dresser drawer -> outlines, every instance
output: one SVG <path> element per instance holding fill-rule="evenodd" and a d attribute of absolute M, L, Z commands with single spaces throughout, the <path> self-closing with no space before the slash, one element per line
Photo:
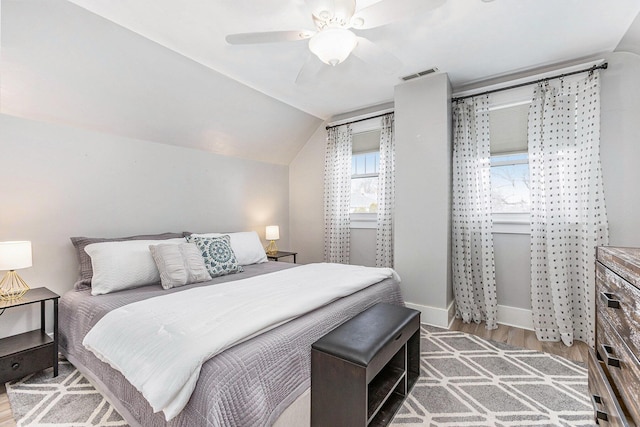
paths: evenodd
<path fill-rule="evenodd" d="M 594 351 L 589 349 L 588 365 L 589 377 L 588 387 L 589 391 L 589 395 L 593 405 L 595 413 L 595 417 L 600 425 L 629 427 L 623 412 L 600 364 Z"/>
<path fill-rule="evenodd" d="M 640 248 L 601 247 L 596 249 L 597 260 L 635 286 L 640 288 Z"/>
<path fill-rule="evenodd" d="M 19 379 L 32 373 L 40 371 L 49 367 L 53 366 L 53 342 L 46 345 L 5 356 L 0 359 L 0 381 L 4 382 Z"/>
<path fill-rule="evenodd" d="M 631 352 L 622 339 L 605 319 L 600 319 L 597 323 L 597 332 L 596 347 L 597 351 L 604 362 L 603 367 L 615 384 L 615 386 L 622 400 L 624 407 L 636 424 L 640 424 L 640 407 L 638 403 L 640 400 L 640 367 L 637 359 Z"/>
<path fill-rule="evenodd" d="M 596 266 L 596 294 L 597 292 L 596 304 L 597 314 L 599 319 L 608 321 L 618 333 L 620 335 L 626 337 L 625 341 L 631 352 L 637 356 L 640 355 L 640 320 L 640 291 L 618 275 L 602 265 L 598 263 Z"/>

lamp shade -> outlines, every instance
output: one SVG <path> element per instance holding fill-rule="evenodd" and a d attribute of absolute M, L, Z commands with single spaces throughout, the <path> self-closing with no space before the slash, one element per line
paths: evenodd
<path fill-rule="evenodd" d="M 271 225 L 273 226 L 267 226 L 266 229 L 266 240 L 278 240 L 279 238 L 279 226 L 275 225 Z"/>
<path fill-rule="evenodd" d="M 13 270 L 31 267 L 32 265 L 32 249 L 30 241 L 11 241 L 7 242 L 0 242 L 0 270 Z"/>
<path fill-rule="evenodd" d="M 346 59 L 357 45 L 357 39 L 354 33 L 346 29 L 340 28 L 329 28 L 319 32 L 310 39 L 309 44 L 310 50 L 322 61 L 327 64 L 334 66 L 340 63 Z"/>

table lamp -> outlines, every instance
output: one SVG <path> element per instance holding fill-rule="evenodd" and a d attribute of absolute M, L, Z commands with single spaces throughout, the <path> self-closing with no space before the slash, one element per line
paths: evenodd
<path fill-rule="evenodd" d="M 277 254 L 278 250 L 275 240 L 279 240 L 279 226 L 275 225 L 266 227 L 266 232 L 265 236 L 270 242 L 266 249 L 266 253 L 270 255 Z"/>
<path fill-rule="evenodd" d="M 0 242 L 0 271 L 9 270 L 0 282 L 0 300 L 9 301 L 19 299 L 29 290 L 29 287 L 24 281 L 16 272 L 15 270 L 32 266 L 32 249 L 30 241 L 11 241 L 7 242 Z"/>

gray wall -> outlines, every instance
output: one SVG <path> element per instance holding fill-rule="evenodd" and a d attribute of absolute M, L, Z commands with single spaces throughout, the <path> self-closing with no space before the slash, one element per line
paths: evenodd
<path fill-rule="evenodd" d="M 197 150 L 115 136 L 89 131 L 0 115 L 0 141 L 3 164 L 0 170 L 0 193 L 4 202 L 0 214 L 0 241 L 17 240 L 31 240 L 33 248 L 33 267 L 18 271 L 31 287 L 45 286 L 60 294 L 72 288 L 77 276 L 77 263 L 69 237 L 79 235 L 108 237 L 171 231 L 223 231 L 256 230 L 263 239 L 265 225 L 276 224 L 280 226 L 280 247 L 287 248 L 289 239 L 288 167 L 217 155 Z M 23 309 L 6 311 L 0 323 L 0 337 L 37 326 L 32 313 Z"/>
<path fill-rule="evenodd" d="M 450 287 L 442 284 L 448 282 L 450 248 L 443 235 L 444 226 L 439 231 L 431 222 L 434 215 L 443 223 L 444 206 L 435 202 L 439 197 L 442 201 L 451 184 L 442 182 L 445 172 L 440 168 L 450 164 L 448 138 L 430 146 L 425 142 L 421 146 L 418 141 L 434 141 L 434 134 L 426 129 L 430 122 L 437 130 L 438 116 L 442 120 L 448 113 L 448 104 L 440 100 L 438 87 L 431 88 L 428 78 L 413 81 L 417 88 L 406 84 L 398 87 L 396 99 L 396 138 L 398 149 L 406 153 L 407 141 L 411 141 L 417 150 L 429 159 L 429 170 L 416 157 L 399 161 L 398 172 L 404 178 L 396 184 L 401 205 L 422 194 L 440 193 L 412 203 L 424 203 L 423 211 L 396 216 L 396 263 L 403 279 L 403 291 L 407 302 L 434 307 L 446 307 L 452 296 Z M 640 57 L 632 53 L 618 52 L 607 56 L 610 66 L 602 72 L 601 105 L 601 157 L 610 231 L 610 244 L 615 245 L 640 247 L 640 169 L 638 162 L 640 151 Z M 292 248 L 303 251 L 302 258 L 305 262 L 322 261 L 323 240 L 322 227 L 322 179 L 326 133 L 323 125 L 290 165 Z M 514 308 L 506 312 L 499 310 L 499 319 L 504 322 L 524 326 L 532 322 L 526 312 L 531 311 L 530 296 L 529 234 L 495 234 L 494 235 L 498 303 L 501 308 Z M 429 282 L 417 271 L 428 268 L 420 265 L 426 261 L 430 263 Z M 353 247 L 369 240 L 358 238 L 352 244 L 352 252 L 366 249 Z M 411 185 L 412 176 L 420 185 Z M 425 108 L 434 108 L 427 115 Z"/>
<path fill-rule="evenodd" d="M 423 320 L 443 326 L 448 324 L 447 309 L 452 299 L 450 257 L 451 129 L 450 107 L 451 88 L 446 74 L 439 74 L 403 83 L 395 88 L 396 182 L 396 204 L 394 218 L 395 267 L 401 277 L 405 300 L 423 309 Z M 427 314 L 425 310 L 433 310 L 433 314 Z"/>
<path fill-rule="evenodd" d="M 609 68 L 601 73 L 601 159 L 608 217 L 610 228 L 610 245 L 640 247 L 640 56 L 634 53 L 616 52 L 608 56 Z"/>
<path fill-rule="evenodd" d="M 316 131 L 311 138 L 296 156 L 289 166 L 289 185 L 290 205 L 289 209 L 291 236 L 290 250 L 298 252 L 297 261 L 301 263 L 324 262 L 324 160 L 327 134 L 324 122 Z"/>
<path fill-rule="evenodd" d="M 366 228 L 352 228 L 350 238 L 350 264 L 376 267 L 376 229 Z"/>

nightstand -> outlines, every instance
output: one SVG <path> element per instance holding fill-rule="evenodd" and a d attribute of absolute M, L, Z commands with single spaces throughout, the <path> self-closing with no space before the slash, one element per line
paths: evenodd
<path fill-rule="evenodd" d="M 296 263 L 296 258 L 297 252 L 278 251 L 274 254 L 267 254 L 267 258 L 271 260 L 278 261 L 279 261 L 279 259 L 284 257 L 293 256 L 293 263 Z"/>
<path fill-rule="evenodd" d="M 0 339 L 0 383 L 18 379 L 35 372 L 51 367 L 53 367 L 53 377 L 58 376 L 58 301 L 60 296 L 46 288 L 42 287 L 29 290 L 21 299 L 10 301 L 0 301 L 0 311 L 11 309 L 40 302 L 40 329 Z M 53 339 L 45 333 L 45 301 L 53 301 Z"/>

